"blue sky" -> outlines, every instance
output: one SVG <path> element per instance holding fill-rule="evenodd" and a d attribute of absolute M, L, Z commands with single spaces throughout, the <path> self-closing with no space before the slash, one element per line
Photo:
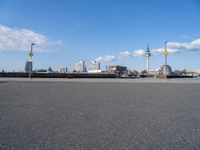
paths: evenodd
<path fill-rule="evenodd" d="M 136 69 L 140 70 L 145 69 L 145 58 L 142 53 L 136 53 L 140 50 L 145 50 L 148 42 L 151 49 L 155 54 L 151 58 L 150 69 L 158 69 L 164 62 L 164 57 L 159 50 L 163 47 L 163 40 L 169 41 L 169 45 L 171 52 L 168 58 L 169 63 L 173 69 L 200 69 L 200 27 L 200 2 L 196 0 L 106 0 L 50 0 L 46 1 L 38 0 L 0 0 L 0 68 L 9 71 L 15 70 L 18 71 L 23 70 L 28 56 L 31 40 L 36 43 L 33 61 L 34 61 L 34 68 L 47 68 L 50 66 L 55 70 L 66 65 L 71 70 L 73 70 L 75 61 L 82 59 L 88 62 L 96 59 L 101 61 L 102 71 L 106 65 L 115 64 L 128 66 L 131 70 Z"/>

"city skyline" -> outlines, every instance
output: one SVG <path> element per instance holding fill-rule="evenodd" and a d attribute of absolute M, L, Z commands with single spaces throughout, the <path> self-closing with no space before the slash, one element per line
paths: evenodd
<path fill-rule="evenodd" d="M 0 0 L 0 68 L 9 71 L 23 71 L 25 62 L 28 58 L 28 54 L 30 50 L 30 43 L 35 42 L 34 50 L 33 63 L 34 68 L 47 68 L 50 66 L 55 70 L 63 66 L 67 66 L 69 70 L 73 70 L 75 62 L 82 59 L 88 62 L 96 60 L 101 62 L 102 70 L 108 65 L 117 65 L 126 66 L 132 70 L 141 70 L 146 69 L 146 60 L 145 53 L 148 42 L 152 54 L 150 61 L 150 69 L 159 69 L 164 63 L 164 56 L 162 53 L 164 49 L 164 40 L 168 41 L 169 52 L 168 63 L 174 70 L 179 69 L 184 69 L 193 70 L 200 69 L 200 61 L 198 57 L 200 56 L 200 32 L 198 28 L 200 24 L 200 3 L 196 0 L 192 0 L 174 1 L 170 0 L 161 2 L 157 0 L 149 1 L 143 0 L 139 2 L 135 2 L 127 0 L 126 2 L 110 0 L 97 1 L 88 0 L 84 1 L 78 0 L 74 1 L 70 0 L 66 1 L 61 0 L 58 2 L 51 1 L 47 2 L 33 1 L 28 2 L 24 0 L 19 2 L 16 0 Z"/>

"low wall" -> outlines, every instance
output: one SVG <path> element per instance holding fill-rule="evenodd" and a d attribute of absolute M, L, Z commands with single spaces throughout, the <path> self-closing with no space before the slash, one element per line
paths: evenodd
<path fill-rule="evenodd" d="M 116 78 L 116 75 L 114 74 L 97 73 L 96 73 L 32 73 L 31 76 L 33 78 Z M 18 73 L 13 72 L 11 73 L 0 73 L 0 77 L 9 77 L 28 78 L 29 76 L 29 74 L 27 73 Z"/>

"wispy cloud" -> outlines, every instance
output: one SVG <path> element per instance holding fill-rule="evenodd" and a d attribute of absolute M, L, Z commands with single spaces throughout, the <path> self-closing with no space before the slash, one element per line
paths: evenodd
<path fill-rule="evenodd" d="M 180 35 L 180 38 L 185 39 L 192 39 L 194 37 L 190 35 L 182 34 L 184 35 Z"/>
<path fill-rule="evenodd" d="M 182 52 L 193 51 L 200 51 L 200 39 L 197 39 L 190 42 L 181 43 L 177 42 L 168 42 L 167 46 L 168 48 L 169 54 L 182 53 Z M 103 57 L 103 56 L 96 58 L 95 60 L 100 62 L 107 61 L 115 61 L 121 59 L 123 59 L 131 57 L 144 57 L 145 55 L 145 50 L 141 49 L 137 50 L 129 51 L 124 51 L 120 53 L 116 56 L 111 55 L 107 55 Z M 156 49 L 152 49 L 151 51 L 152 55 L 158 55 L 163 54 L 164 48 L 158 48 Z"/>
<path fill-rule="evenodd" d="M 195 39 L 197 40 L 194 40 L 191 42 L 180 43 L 176 42 L 169 42 L 168 45 L 169 49 L 171 49 L 181 51 L 199 51 L 200 49 L 200 39 Z"/>
<path fill-rule="evenodd" d="M 102 62 L 106 62 L 115 61 L 121 59 L 122 59 L 130 57 L 135 57 L 133 56 L 138 57 L 146 56 L 145 55 L 145 51 L 141 49 L 137 50 L 136 50 L 132 52 L 126 51 L 121 52 L 120 54 L 116 56 L 112 55 L 107 55 L 103 57 L 101 56 L 96 58 L 95 61 Z"/>
<path fill-rule="evenodd" d="M 95 59 L 95 61 L 102 62 L 108 62 L 117 60 L 117 57 L 112 55 L 107 55 L 103 57 L 101 57 L 101 56 Z"/>
<path fill-rule="evenodd" d="M 157 49 L 153 49 L 151 52 L 152 55 L 155 56 L 153 55 L 158 55 L 163 54 L 164 48 L 159 48 Z M 180 50 L 167 48 L 167 50 L 169 51 L 169 55 L 170 54 L 180 53 Z"/>
<path fill-rule="evenodd" d="M 122 59 L 130 57 L 141 57 L 145 56 L 145 51 L 141 49 L 133 51 L 124 51 L 119 54 L 118 59 Z"/>
<path fill-rule="evenodd" d="M 52 50 L 58 46 L 62 44 L 62 41 L 57 40 L 52 40 L 47 37 L 43 35 L 27 29 L 17 28 L 13 28 L 3 25 L 0 24 L 0 51 L 28 51 L 30 46 L 30 43 L 35 43 L 36 45 L 34 49 L 34 51 L 45 52 L 51 51 Z"/>

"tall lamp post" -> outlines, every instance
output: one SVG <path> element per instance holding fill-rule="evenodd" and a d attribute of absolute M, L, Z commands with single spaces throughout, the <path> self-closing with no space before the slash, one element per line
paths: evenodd
<path fill-rule="evenodd" d="M 164 52 L 165 58 L 165 80 L 167 80 L 167 56 L 169 53 L 169 51 L 167 49 L 167 41 L 163 42 L 165 43 L 165 48 Z"/>
<path fill-rule="evenodd" d="M 29 62 L 30 60 L 29 67 L 29 79 L 31 79 L 32 67 L 33 66 L 32 63 L 33 51 L 33 47 L 35 44 L 36 43 L 31 43 L 31 50 L 29 54 Z"/>

